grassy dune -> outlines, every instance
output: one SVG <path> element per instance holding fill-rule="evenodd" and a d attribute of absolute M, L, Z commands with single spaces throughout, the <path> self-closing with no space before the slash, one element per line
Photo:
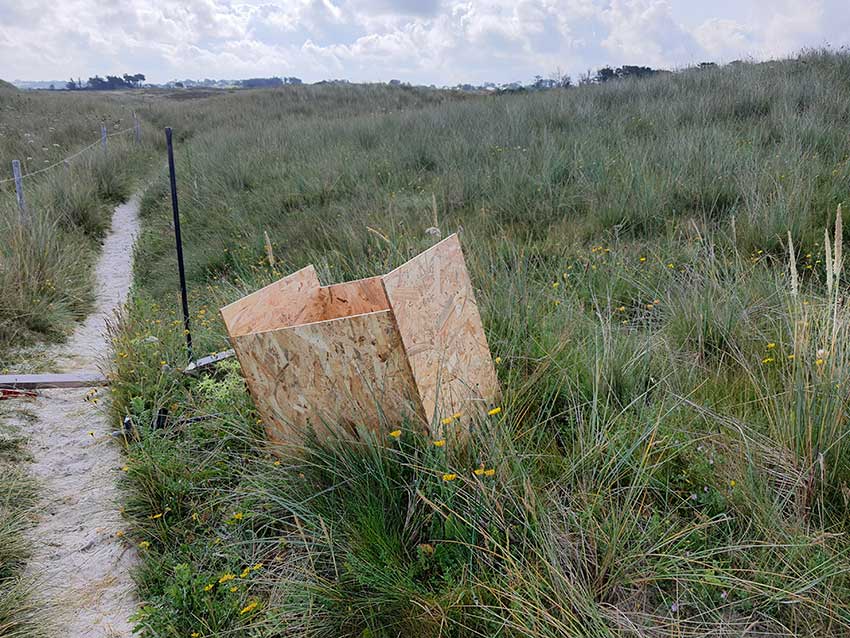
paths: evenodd
<path fill-rule="evenodd" d="M 24 454 L 22 438 L 2 426 L 3 413 L 0 412 L 0 509 L 0 635 L 10 638 L 38 637 L 43 635 L 39 618 L 42 612 L 31 599 L 32 585 L 21 577 L 30 549 L 24 535 L 25 530 L 31 525 L 30 514 L 36 503 L 36 490 L 32 481 L 20 466 Z"/>
<path fill-rule="evenodd" d="M 142 547 L 140 628 L 150 636 L 194 635 L 365 636 L 850 635 L 850 455 L 846 409 L 848 320 L 836 208 L 850 196 L 850 56 L 810 53 L 799 59 L 537 94 L 464 99 L 400 89 L 327 87 L 235 94 L 164 105 L 158 118 L 185 134 L 177 155 L 196 344 L 203 351 L 227 346 L 216 307 L 311 261 L 326 283 L 386 271 L 434 242 L 424 229 L 459 230 L 505 396 L 501 413 L 479 423 L 459 422 L 473 432 L 468 448 L 438 447 L 402 422 L 350 446 L 310 440 L 301 454 L 274 460 L 262 440 L 261 426 L 233 363 L 200 380 L 174 372 L 183 362 L 165 178 L 146 191 L 136 293 L 116 338 L 116 412 L 131 414 L 140 436 L 129 445 L 126 473 L 133 541 Z M 270 235 L 278 264 L 271 268 L 263 246 L 264 231 Z"/>
<path fill-rule="evenodd" d="M 10 346 L 63 338 L 89 310 L 93 297 L 90 269 L 99 243 L 108 228 L 113 205 L 127 198 L 147 169 L 154 140 L 146 124 L 143 147 L 135 147 L 131 133 L 120 133 L 132 125 L 133 98 L 46 92 L 1 91 L 0 96 L 0 191 L 0 299 L 0 370 L 4 369 L 4 354 Z M 24 175 L 45 169 L 42 173 L 24 179 L 25 199 L 33 221 L 27 229 L 21 225 L 12 182 L 11 163 L 13 159 L 21 160 Z M 110 136 L 106 156 L 99 145 L 101 121 L 107 125 Z M 54 165 L 94 143 L 94 147 L 71 159 L 67 168 Z"/>

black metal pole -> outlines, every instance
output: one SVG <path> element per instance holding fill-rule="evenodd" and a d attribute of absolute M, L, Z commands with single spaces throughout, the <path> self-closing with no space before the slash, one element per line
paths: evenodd
<path fill-rule="evenodd" d="M 172 139 L 172 127 L 165 127 L 166 137 L 173 216 L 181 293 L 183 318 L 189 364 L 194 360 L 193 353 L 187 292 L 179 214 L 176 179 Z"/>

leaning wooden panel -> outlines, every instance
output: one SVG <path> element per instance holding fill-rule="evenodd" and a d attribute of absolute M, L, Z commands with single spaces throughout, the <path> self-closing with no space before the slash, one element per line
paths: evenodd
<path fill-rule="evenodd" d="M 499 395 L 499 386 L 457 234 L 447 238 L 384 277 L 383 282 L 427 417 L 432 424 L 439 424 L 441 418 L 459 413 L 466 414 L 491 407 Z"/>
<path fill-rule="evenodd" d="M 314 267 L 310 265 L 226 306 L 220 311 L 229 334 L 231 338 L 253 332 L 258 332 L 322 319 L 312 315 L 316 310 L 315 300 L 320 286 Z"/>
<path fill-rule="evenodd" d="M 243 371 L 272 441 L 282 443 L 298 443 L 311 425 L 317 432 L 337 436 L 350 434 L 355 426 L 362 425 L 375 429 L 394 428 L 405 418 L 424 419 L 401 341 L 390 312 L 386 310 L 373 313 L 235 337 L 234 343 Z"/>
<path fill-rule="evenodd" d="M 326 320 L 390 309 L 380 276 L 374 277 L 338 284 L 321 287 L 317 297 L 321 307 L 322 320 Z"/>

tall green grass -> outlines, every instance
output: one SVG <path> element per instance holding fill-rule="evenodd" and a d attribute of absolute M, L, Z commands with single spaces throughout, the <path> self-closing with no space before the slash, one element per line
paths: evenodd
<path fill-rule="evenodd" d="M 402 436 L 366 432 L 354 445 L 309 438 L 298 455 L 273 456 L 233 361 L 197 380 L 174 372 L 185 364 L 165 177 L 146 191 L 134 297 L 115 336 L 116 415 L 131 417 L 139 433 L 127 443 L 127 511 L 144 558 L 137 580 L 146 605 L 136 620 L 145 635 L 405 636 L 850 635 L 850 508 L 844 389 L 845 279 L 823 237 L 833 235 L 835 207 L 849 198 L 850 57 L 816 51 L 789 60 L 527 95 L 426 99 L 388 110 L 383 105 L 413 94 L 390 89 L 333 87 L 242 93 L 164 105 L 164 119 L 196 122 L 176 149 L 196 348 L 201 351 L 228 347 L 216 307 L 311 262 L 326 283 L 385 272 L 436 241 L 426 230 L 459 231 L 504 395 L 501 413 L 471 424 L 469 446 L 436 446 L 407 423 L 397 424 Z M 269 233 L 277 263 L 270 266 L 263 242 Z"/>
<path fill-rule="evenodd" d="M 36 492 L 34 483 L 20 465 L 24 457 L 23 440 L 0 424 L 0 484 L 3 488 L 0 494 L 0 635 L 16 638 L 42 636 L 41 610 L 32 597 L 32 583 L 23 579 L 22 574 L 31 550 L 25 537 L 25 533 L 32 523 L 32 517 L 36 503 Z"/>
<path fill-rule="evenodd" d="M 134 104 L 102 96 L 95 97 L 61 93 L 3 92 L 0 96 L 0 164 L 0 180 L 0 231 L 4 240 L 0 241 L 0 304 L 0 371 L 8 349 L 44 340 L 60 340 L 91 308 L 94 291 L 90 271 L 99 244 L 109 228 L 112 208 L 131 194 L 148 170 L 152 130 L 146 126 L 143 146 L 134 145 L 131 133 L 120 133 L 132 124 L 131 110 Z M 12 158 L 21 161 L 23 174 L 37 173 L 24 180 L 24 193 L 31 224 L 22 224 L 10 178 Z M 79 151 L 99 139 L 101 122 L 106 123 L 110 135 L 106 154 L 98 145 L 78 155 Z M 66 167 L 60 160 L 74 156 Z"/>

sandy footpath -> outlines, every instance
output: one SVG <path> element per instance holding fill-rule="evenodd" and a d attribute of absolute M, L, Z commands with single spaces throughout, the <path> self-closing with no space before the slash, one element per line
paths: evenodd
<path fill-rule="evenodd" d="M 129 572 L 137 557 L 116 534 L 122 529 L 117 481 L 123 459 L 110 433 L 114 428 L 103 406 L 108 390 L 101 387 L 97 404 L 87 400 L 87 389 L 45 390 L 27 408 L 36 417 L 20 424 L 21 432 L 27 436 L 33 461 L 30 469 L 41 483 L 42 497 L 37 524 L 30 533 L 35 552 L 27 568 L 43 599 L 50 635 L 59 638 L 89 638 L 131 636 L 128 618 L 138 606 Z M 138 231 L 138 196 L 115 209 L 112 224 L 96 268 L 97 296 L 96 310 L 76 330 L 68 342 L 50 350 L 57 372 L 95 371 L 110 351 L 104 328 L 125 299 L 130 287 L 133 245 Z"/>

